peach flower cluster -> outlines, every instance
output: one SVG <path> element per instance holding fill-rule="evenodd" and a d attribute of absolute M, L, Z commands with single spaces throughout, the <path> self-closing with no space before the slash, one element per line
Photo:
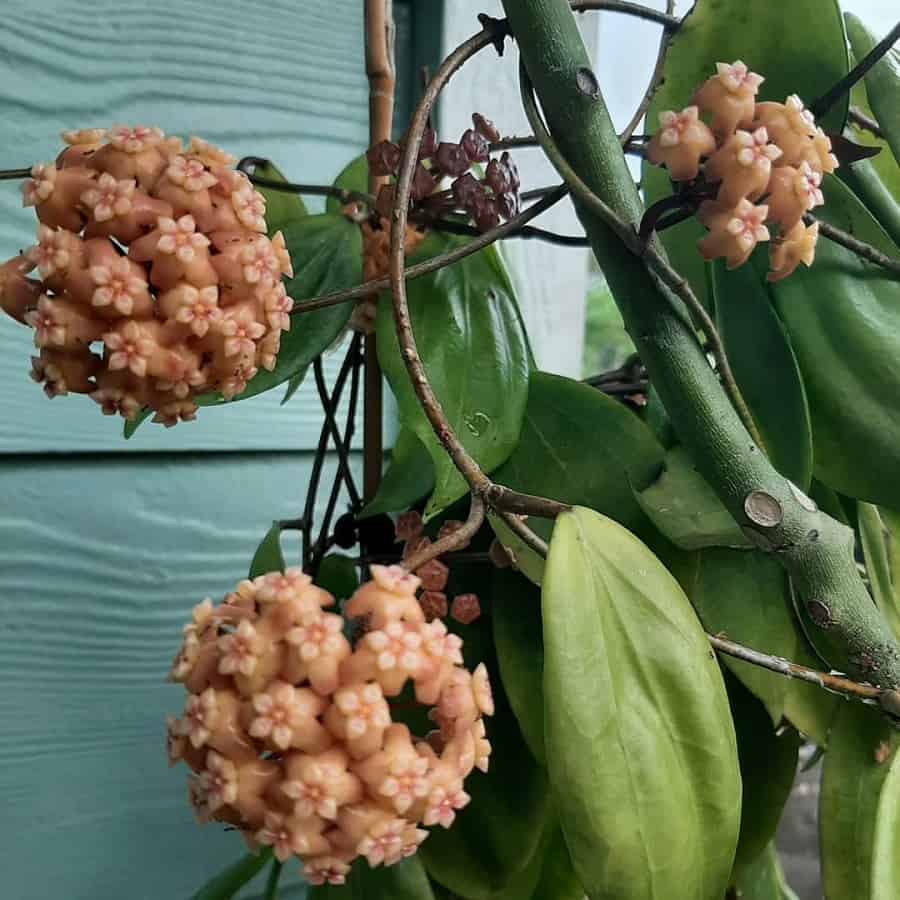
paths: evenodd
<path fill-rule="evenodd" d="M 486 667 L 481 663 L 472 674 L 463 667 L 462 642 L 439 621 L 428 622 L 415 596 L 420 580 L 400 566 L 371 566 L 371 578 L 345 604 L 344 616 L 328 611 L 335 599 L 297 568 L 242 581 L 218 606 L 207 600 L 196 607 L 169 676 L 189 692 L 183 715 L 168 719 L 168 749 L 170 764 L 182 760 L 191 768 L 188 797 L 201 824 L 215 819 L 238 827 L 252 847 L 268 845 L 280 861 L 299 856 L 304 877 L 313 884 L 343 884 L 353 859 L 364 856 L 370 866 L 391 865 L 416 852 L 428 833 L 422 826 L 449 826 L 469 800 L 463 781 L 475 767 L 486 771 L 491 750 L 482 717 L 494 713 Z M 390 701 L 410 686 L 416 701 L 428 707 L 436 729 L 423 739 L 415 738 L 405 725 L 392 721 Z M 366 624 L 355 643 L 348 638 L 347 618 Z"/>
<path fill-rule="evenodd" d="M 763 78 L 738 60 L 731 64 L 717 63 L 717 74 L 708 79 L 694 95 L 693 104 L 680 112 L 667 111 L 660 114 L 660 128 L 647 145 L 647 158 L 654 164 L 665 165 L 674 181 L 693 181 L 700 172 L 702 159 L 705 183 L 718 186 L 715 199 L 706 200 L 699 206 L 698 219 L 710 230 L 699 242 L 700 251 L 706 260 L 724 256 L 728 269 L 743 265 L 759 242 L 771 240 L 769 281 L 777 281 L 790 275 L 800 263 L 813 264 L 819 224 L 804 225 L 803 216 L 824 202 L 821 186 L 823 175 L 834 171 L 838 164 L 829 139 L 797 95 L 790 95 L 784 103 L 756 102 L 756 95 Z M 774 238 L 769 228 L 778 228 Z"/>
<path fill-rule="evenodd" d="M 414 571 L 422 584 L 418 599 L 428 621 L 445 618 L 448 614 L 462 624 L 467 625 L 479 618 L 481 611 L 479 597 L 473 593 L 465 593 L 454 596 L 449 604 L 446 590 L 451 568 L 437 556 Z M 400 515 L 395 525 L 396 540 L 404 542 L 403 559 L 408 559 L 412 554 L 431 545 L 431 540 L 423 533 L 423 521 L 420 513 L 414 509 Z M 456 531 L 463 523 L 456 520 L 448 520 L 442 524 L 437 536 L 438 540 Z"/>
<path fill-rule="evenodd" d="M 39 355 L 33 358 L 32 376 L 51 398 L 73 392 L 91 395 L 105 415 L 118 414 L 131 421 L 144 407 L 155 411 L 154 421 L 170 426 L 195 417 L 197 394 L 218 390 L 228 400 L 241 393 L 260 368 L 274 369 L 283 330 L 289 329 L 292 304 L 281 277 L 293 275 L 290 258 L 280 231 L 271 241 L 266 235 L 265 201 L 243 173 L 231 168 L 236 159 L 203 140 L 191 137 L 188 147 L 154 127 L 120 127 L 63 133 L 67 146 L 52 164 L 36 165 L 22 188 L 24 205 L 34 206 L 39 222 L 36 245 L 0 266 L 0 306 L 11 316 L 33 328 Z"/>

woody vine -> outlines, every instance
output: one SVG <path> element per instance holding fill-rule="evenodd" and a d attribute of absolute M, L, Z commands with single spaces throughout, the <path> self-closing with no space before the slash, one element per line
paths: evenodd
<path fill-rule="evenodd" d="M 251 852 L 195 896 L 230 897 L 272 860 L 264 896 L 276 898 L 284 862 L 297 856 L 310 892 L 353 891 L 364 897 L 657 898 L 790 897 L 772 842 L 804 738 L 825 754 L 821 842 L 828 900 L 886 897 L 899 876 L 894 805 L 900 708 L 900 535 L 895 348 L 900 330 L 898 178 L 900 67 L 893 47 L 900 25 L 879 42 L 834 3 L 815 6 L 822 65 L 799 30 L 787 34 L 791 66 L 764 38 L 784 25 L 776 3 L 755 4 L 753 20 L 734 28 L 746 5 L 699 2 L 685 19 L 618 0 L 511 0 L 436 68 L 398 142 L 391 135 L 395 78 L 390 2 L 367 1 L 366 62 L 370 85 L 370 148 L 329 187 L 288 182 L 270 160 L 236 160 L 197 137 L 188 146 L 154 128 L 70 131 L 57 162 L 11 171 L 40 220 L 37 244 L 0 268 L 0 306 L 35 331 L 34 377 L 51 397 L 81 392 L 126 421 L 126 438 L 149 416 L 167 427 L 286 383 L 288 400 L 311 369 L 325 417 L 303 513 L 274 525 L 256 552 L 249 576 L 219 602 L 197 605 L 170 675 L 189 692 L 184 713 L 169 720 L 169 759 L 189 766 L 189 798 L 201 822 L 219 821 L 241 833 Z M 578 382 L 537 372 L 510 282 L 493 244 L 509 238 L 591 247 L 638 352 L 623 368 Z M 575 19 L 593 9 L 638 16 L 662 27 L 657 66 L 625 132 L 615 133 Z M 431 121 L 435 102 L 456 71 L 479 52 L 502 55 L 516 42 L 522 104 L 534 134 L 511 138 L 477 112 L 459 142 L 440 141 Z M 561 183 L 522 190 L 512 152 L 544 152 Z M 398 401 L 402 430 L 382 475 L 382 370 Z M 558 235 L 529 223 L 568 195 L 585 235 Z M 334 385 L 328 388 L 321 355 L 349 328 L 353 333 Z M 364 484 L 358 488 L 350 456 L 359 401 L 364 406 Z M 279 535 L 289 528 L 302 532 L 302 566 L 285 565 Z M 338 466 L 321 518 L 316 513 L 329 446 Z M 327 196 L 327 213 L 308 216 L 301 194 Z M 641 197 L 624 154 L 642 158 Z"/>

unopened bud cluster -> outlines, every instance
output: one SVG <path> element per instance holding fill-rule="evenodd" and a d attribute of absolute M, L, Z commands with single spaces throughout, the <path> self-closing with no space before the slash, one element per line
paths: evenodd
<path fill-rule="evenodd" d="M 184 684 L 189 694 L 183 716 L 169 719 L 168 748 L 170 763 L 182 760 L 190 767 L 189 797 L 199 821 L 219 820 L 238 827 L 251 846 L 270 845 L 279 860 L 300 856 L 305 879 L 314 884 L 342 884 L 355 857 L 365 857 L 371 866 L 390 865 L 414 853 L 428 834 L 420 825 L 449 827 L 468 800 L 463 781 L 475 767 L 486 771 L 491 750 L 482 717 L 494 713 L 486 667 L 481 663 L 472 674 L 463 667 L 462 641 L 438 621 L 428 622 L 416 597 L 420 579 L 398 566 L 371 566 L 372 580 L 362 585 L 346 603 L 343 616 L 327 611 L 335 599 L 297 568 L 244 581 L 216 607 L 207 599 L 195 609 L 169 677 Z M 410 683 L 416 701 L 428 707 L 437 729 L 420 741 L 405 725 L 393 722 L 388 698 L 398 697 Z M 365 632 L 353 645 L 346 635 L 346 618 L 365 621 Z"/>
<path fill-rule="evenodd" d="M 696 215 L 710 231 L 698 244 L 705 259 L 725 258 L 728 269 L 743 265 L 759 242 L 771 240 L 769 281 L 777 281 L 791 274 L 801 262 L 808 266 L 813 263 L 819 224 L 804 225 L 803 216 L 824 202 L 821 186 L 823 174 L 833 172 L 838 165 L 830 140 L 796 94 L 788 97 L 784 103 L 756 102 L 755 96 L 764 79 L 738 60 L 732 64 L 717 63 L 717 74 L 706 81 L 693 96 L 694 104 L 679 112 L 667 111 L 660 114 L 660 127 L 647 146 L 647 158 L 654 164 L 665 165 L 674 181 L 694 181 L 703 167 L 703 178 L 708 185 L 717 185 L 716 197 L 702 202 Z M 773 238 L 770 226 L 778 228 Z"/>
<path fill-rule="evenodd" d="M 465 210 L 481 231 L 487 231 L 499 225 L 500 221 L 515 216 L 520 210 L 518 169 L 508 153 L 504 151 L 499 159 L 490 157 L 490 144 L 501 138 L 494 124 L 476 112 L 473 116 L 473 128 L 466 130 L 458 143 L 438 142 L 435 130 L 430 126 L 424 131 L 410 193 L 411 205 L 423 205 L 437 209 L 443 206 Z M 367 154 L 371 171 L 378 175 L 397 175 L 401 154 L 401 146 L 391 141 L 383 141 L 371 147 Z M 395 186 L 385 185 L 377 198 L 377 206 L 382 215 L 387 216 L 393 204 Z M 449 197 L 436 193 L 444 177 L 452 179 Z M 472 167 L 485 165 L 483 177 L 473 173 Z"/>
<path fill-rule="evenodd" d="M 203 140 L 192 137 L 188 146 L 152 127 L 116 127 L 63 133 L 67 146 L 53 164 L 35 166 L 23 187 L 24 205 L 34 206 L 39 220 L 37 244 L 0 267 L 0 306 L 11 316 L 32 327 L 40 355 L 34 358 L 32 376 L 51 398 L 71 392 L 89 394 L 106 414 L 119 414 L 131 421 L 145 407 L 156 411 L 154 420 L 168 426 L 195 417 L 197 394 L 218 390 L 227 400 L 241 393 L 260 368 L 274 369 L 283 331 L 290 327 L 291 301 L 281 280 L 293 271 L 282 234 L 266 237 L 265 201 L 243 173 L 233 169 L 234 158 Z"/>
<path fill-rule="evenodd" d="M 436 556 L 414 571 L 420 580 L 421 588 L 418 599 L 427 620 L 444 619 L 448 614 L 460 624 L 469 625 L 481 616 L 480 598 L 474 593 L 457 594 L 449 602 L 446 590 L 451 572 L 450 566 Z M 396 540 L 404 542 L 402 554 L 404 561 L 433 543 L 424 533 L 422 516 L 417 510 L 410 510 L 399 517 L 395 525 Z M 438 540 L 457 531 L 464 524 L 457 520 L 447 520 L 441 526 L 437 535 Z"/>

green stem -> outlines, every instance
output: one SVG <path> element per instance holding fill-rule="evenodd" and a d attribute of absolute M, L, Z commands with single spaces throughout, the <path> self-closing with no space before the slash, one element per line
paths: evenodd
<path fill-rule="evenodd" d="M 900 686 L 900 647 L 871 599 L 854 563 L 852 531 L 818 510 L 813 502 L 774 469 L 748 434 L 695 339 L 691 327 L 672 305 L 671 286 L 654 279 L 642 258 L 626 250 L 615 230 L 582 200 L 576 199 L 577 210 L 624 320 L 675 427 L 699 469 L 754 544 L 777 558 L 792 577 L 798 596 L 798 606 L 812 642 L 830 665 L 861 680 L 891 688 Z M 643 209 L 567 0 L 503 0 L 509 23 L 557 146 L 579 177 L 630 230 L 638 227 Z"/>
<path fill-rule="evenodd" d="M 269 872 L 265 892 L 263 896 L 263 900 L 277 900 L 278 886 L 284 863 L 274 858 Z"/>

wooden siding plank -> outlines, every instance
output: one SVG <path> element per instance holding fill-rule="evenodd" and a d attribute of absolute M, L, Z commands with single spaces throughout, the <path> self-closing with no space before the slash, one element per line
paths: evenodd
<path fill-rule="evenodd" d="M 102 465 L 81 461 L 61 467 L 49 461 L 0 460 L 0 566 L 5 578 L 0 597 L 0 678 L 6 687 L 0 702 L 0 795 L 5 801 L 0 833 L 0 860 L 5 896 L 19 900 L 45 900 L 51 896 L 79 900 L 186 898 L 207 878 L 243 852 L 243 842 L 217 825 L 197 827 L 186 803 L 186 767 L 167 768 L 164 746 L 165 716 L 183 708 L 184 690 L 163 681 L 192 606 L 208 595 L 217 600 L 246 573 L 253 551 L 272 520 L 297 515 L 309 473 L 310 455 L 209 455 L 202 456 L 108 457 Z M 296 558 L 296 541 L 291 537 L 284 546 Z"/>

